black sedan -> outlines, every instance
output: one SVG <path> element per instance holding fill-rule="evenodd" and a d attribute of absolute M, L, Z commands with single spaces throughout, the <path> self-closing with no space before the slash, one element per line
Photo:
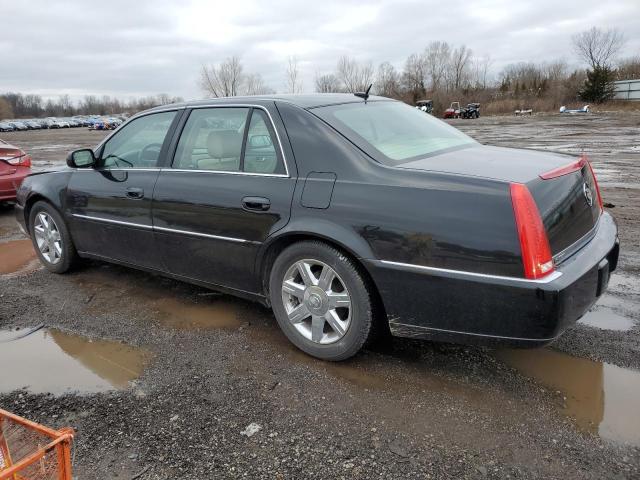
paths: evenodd
<path fill-rule="evenodd" d="M 376 334 L 388 331 L 398 336 L 470 343 L 505 343 L 536 347 L 553 341 L 589 309 L 606 288 L 610 272 L 616 268 L 619 246 L 615 221 L 604 209 L 596 180 L 587 159 L 531 151 L 482 146 L 454 128 L 403 103 L 377 97 L 319 94 L 313 95 L 230 98 L 164 106 L 136 115 L 92 150 L 78 150 L 68 156 L 68 169 L 28 176 L 18 193 L 17 217 L 31 237 L 42 262 L 51 272 L 64 273 L 81 257 L 104 260 L 154 272 L 262 302 L 272 308 L 283 332 L 300 349 L 322 359 L 339 360 L 352 356 Z"/>

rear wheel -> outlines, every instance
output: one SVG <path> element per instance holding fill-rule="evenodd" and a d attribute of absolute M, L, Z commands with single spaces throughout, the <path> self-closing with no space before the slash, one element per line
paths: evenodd
<path fill-rule="evenodd" d="M 29 217 L 29 229 L 34 247 L 39 258 L 45 267 L 50 271 L 56 273 L 63 273 L 70 269 L 77 259 L 77 254 L 65 222 L 56 209 L 44 201 L 38 201 L 31 209 Z"/>
<path fill-rule="evenodd" d="M 366 284 L 356 265 L 341 252 L 322 242 L 308 241 L 294 244 L 283 251 L 275 261 L 270 277 L 270 298 L 273 310 L 280 327 L 292 343 L 308 354 L 326 360 L 336 361 L 346 359 L 356 354 L 369 338 L 372 328 L 372 297 Z"/>

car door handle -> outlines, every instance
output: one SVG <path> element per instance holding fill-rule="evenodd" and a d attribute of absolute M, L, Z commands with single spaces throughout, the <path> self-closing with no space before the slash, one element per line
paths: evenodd
<path fill-rule="evenodd" d="M 244 209 L 254 211 L 269 211 L 271 204 L 269 198 L 259 197 L 254 197 L 250 196 L 242 198 L 242 204 Z"/>
<path fill-rule="evenodd" d="M 126 189 L 126 195 L 128 198 L 137 199 L 142 199 L 144 196 L 144 191 L 142 188 L 132 187 Z"/>

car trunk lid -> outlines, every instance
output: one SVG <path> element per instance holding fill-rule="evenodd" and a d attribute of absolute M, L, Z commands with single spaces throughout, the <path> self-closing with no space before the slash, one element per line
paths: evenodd
<path fill-rule="evenodd" d="M 399 168 L 440 172 L 481 177 L 512 183 L 521 183 L 527 185 L 536 203 L 546 230 L 552 253 L 558 262 L 567 254 L 566 250 L 577 243 L 593 230 L 598 220 L 601 209 L 599 204 L 596 183 L 588 163 L 584 162 L 580 168 L 574 168 L 565 173 L 560 170 L 579 161 L 575 157 L 539 151 L 475 145 L 401 164 Z M 544 180 L 541 176 L 549 177 Z"/>
<path fill-rule="evenodd" d="M 569 173 L 545 178 L 540 177 L 533 181 L 529 182 L 528 186 L 536 202 L 546 230 L 553 255 L 557 264 L 570 254 L 573 246 L 577 246 L 594 231 L 601 213 L 597 183 L 590 167 L 585 157 L 585 161 L 572 162 L 578 167 L 573 169 Z"/>

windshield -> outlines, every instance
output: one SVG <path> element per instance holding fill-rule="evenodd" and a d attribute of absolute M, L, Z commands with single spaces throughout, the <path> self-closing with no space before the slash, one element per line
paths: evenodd
<path fill-rule="evenodd" d="M 313 109 L 312 112 L 327 122 L 377 161 L 387 165 L 396 165 L 439 153 L 448 150 L 473 145 L 475 141 L 458 130 L 420 110 L 400 102 L 390 101 L 377 101 L 326 106 Z"/>

